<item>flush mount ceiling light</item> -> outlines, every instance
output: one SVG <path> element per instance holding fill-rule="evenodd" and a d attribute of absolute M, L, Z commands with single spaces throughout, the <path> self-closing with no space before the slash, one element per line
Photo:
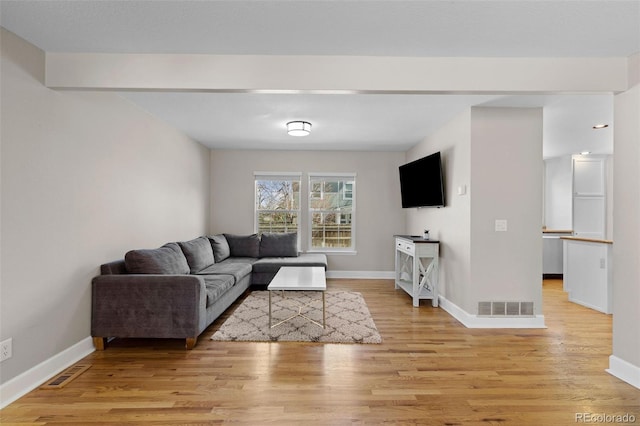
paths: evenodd
<path fill-rule="evenodd" d="M 588 155 L 592 152 L 588 151 L 583 151 L 579 153 L 582 155 Z"/>
<path fill-rule="evenodd" d="M 606 124 L 596 124 L 598 125 L 594 125 L 592 128 L 597 130 L 598 129 L 603 129 L 608 127 L 610 125 Z"/>
<path fill-rule="evenodd" d="M 311 123 L 304 121 L 292 121 L 287 123 L 287 131 L 289 135 L 294 136 L 306 136 L 310 134 L 311 128 Z"/>

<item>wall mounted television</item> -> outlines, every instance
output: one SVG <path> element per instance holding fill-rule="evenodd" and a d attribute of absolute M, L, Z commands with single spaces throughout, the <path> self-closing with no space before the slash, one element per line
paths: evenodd
<path fill-rule="evenodd" d="M 443 172 L 440 151 L 430 155 L 403 165 L 399 167 L 400 182 L 402 203 L 402 208 L 423 207 L 445 207 L 444 185 Z"/>

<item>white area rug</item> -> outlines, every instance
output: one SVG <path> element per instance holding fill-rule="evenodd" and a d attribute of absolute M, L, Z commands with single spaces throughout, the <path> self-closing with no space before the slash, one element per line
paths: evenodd
<path fill-rule="evenodd" d="M 268 291 L 252 291 L 213 336 L 211 340 L 226 341 L 292 341 L 338 343 L 381 343 L 382 341 L 364 299 L 360 293 L 340 291 L 336 292 L 326 292 L 326 323 L 324 329 L 302 317 L 297 317 L 273 328 L 269 328 L 268 309 Z M 272 323 L 274 324 L 297 313 L 299 305 L 305 305 L 300 313 L 322 324 L 322 301 L 320 292 L 291 291 L 285 293 L 287 298 L 283 298 L 281 292 L 272 292 Z"/>

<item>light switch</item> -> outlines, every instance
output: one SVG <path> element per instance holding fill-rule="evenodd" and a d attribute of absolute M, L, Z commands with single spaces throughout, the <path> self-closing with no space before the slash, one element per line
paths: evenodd
<path fill-rule="evenodd" d="M 505 219 L 496 219 L 495 222 L 495 232 L 506 232 L 507 230 L 507 220 Z"/>
<path fill-rule="evenodd" d="M 466 193 L 466 185 L 459 185 L 457 188 L 457 194 L 460 195 L 465 195 Z"/>

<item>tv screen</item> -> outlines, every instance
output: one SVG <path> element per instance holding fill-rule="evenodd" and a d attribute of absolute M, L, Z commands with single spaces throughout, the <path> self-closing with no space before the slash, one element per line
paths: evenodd
<path fill-rule="evenodd" d="M 421 207 L 442 207 L 445 205 L 444 192 L 444 186 L 440 152 L 437 152 L 433 154 L 403 165 L 399 167 L 402 204 L 402 208 Z"/>

